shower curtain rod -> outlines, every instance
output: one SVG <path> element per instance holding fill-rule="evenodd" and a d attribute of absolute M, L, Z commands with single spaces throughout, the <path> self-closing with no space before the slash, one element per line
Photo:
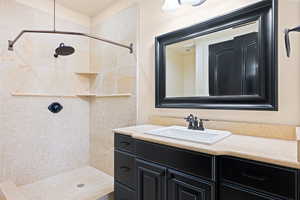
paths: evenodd
<path fill-rule="evenodd" d="M 131 55 L 133 52 L 133 46 L 132 42 L 129 46 L 109 40 L 91 35 L 83 33 L 77 32 L 60 31 L 56 31 L 56 0 L 53 0 L 54 4 L 53 9 L 53 30 L 25 30 L 21 31 L 17 37 L 13 40 L 9 40 L 8 43 L 8 50 L 13 52 L 15 43 L 21 38 L 23 34 L 28 33 L 33 33 L 52 34 L 71 35 L 81 36 L 86 37 L 104 42 L 121 47 L 129 49 Z"/>
<path fill-rule="evenodd" d="M 53 30 L 48 30 L 50 31 L 44 30 L 25 30 L 21 31 L 19 35 L 13 40 L 9 40 L 8 43 L 9 43 L 8 47 L 8 50 L 13 51 L 15 43 L 21 38 L 23 34 L 28 33 L 36 33 L 49 34 L 53 34 L 70 35 L 74 35 L 86 37 L 104 42 L 121 47 L 129 49 L 129 50 L 132 55 L 133 51 L 133 46 L 132 42 L 129 46 L 109 40 L 91 35 L 83 33 L 75 32 L 57 31 L 55 29 Z"/>

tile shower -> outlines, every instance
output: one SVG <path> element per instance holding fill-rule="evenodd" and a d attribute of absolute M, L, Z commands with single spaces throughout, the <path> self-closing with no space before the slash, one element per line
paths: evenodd
<path fill-rule="evenodd" d="M 0 107 L 0 118 L 2 122 L 0 126 L 0 182 L 10 180 L 19 185 L 29 184 L 48 177 L 84 166 L 91 165 L 102 171 L 112 175 L 113 135 L 110 129 L 134 124 L 136 120 L 136 63 L 135 54 L 131 55 L 126 49 L 122 49 L 78 37 L 42 35 L 26 35 L 18 43 L 14 52 L 7 52 L 7 39 L 0 40 L 0 100 L 5 106 Z M 136 26 L 138 10 L 136 6 L 125 9 L 102 21 L 96 21 L 87 16 L 59 6 L 57 24 L 58 29 L 65 29 L 88 33 L 96 33 L 114 40 L 127 43 L 132 42 L 136 43 Z M 52 16 L 51 9 L 44 5 L 35 4 L 20 0 L 15 1 L 7 0 L 0 0 L 0 17 L 7 20 L 0 20 L 0 30 L 1 38 L 11 39 L 22 29 L 52 29 Z M 76 53 L 68 57 L 61 57 L 57 59 L 53 57 L 54 50 L 61 41 L 71 45 L 76 49 Z M 75 94 L 93 92 L 99 95 L 108 95 L 124 93 L 129 95 L 120 97 L 80 98 Z M 60 113 L 54 114 L 48 111 L 48 106 L 54 102 L 59 102 L 64 108 Z M 79 76 L 74 72 L 87 72 L 96 70 L 100 74 L 93 77 Z M 132 25 L 124 27 L 115 25 L 118 23 Z M 28 96 L 15 96 L 11 94 L 32 94 Z M 119 113 L 112 112 L 115 108 Z M 110 34 L 112 32 L 119 33 L 114 35 Z M 35 94 L 45 94 L 39 96 Z"/>

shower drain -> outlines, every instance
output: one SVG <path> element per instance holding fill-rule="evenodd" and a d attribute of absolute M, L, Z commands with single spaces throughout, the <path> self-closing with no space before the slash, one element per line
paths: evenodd
<path fill-rule="evenodd" d="M 84 184 L 78 184 L 77 186 L 78 188 L 82 188 L 86 185 Z"/>

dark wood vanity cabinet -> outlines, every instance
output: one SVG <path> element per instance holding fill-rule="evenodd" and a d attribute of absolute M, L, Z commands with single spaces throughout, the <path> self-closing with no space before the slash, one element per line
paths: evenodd
<path fill-rule="evenodd" d="M 129 136 L 119 134 L 115 134 L 115 200 L 300 200 L 298 187 L 299 170 L 253 161 L 226 156 L 214 156 L 153 143 L 134 139 Z"/>

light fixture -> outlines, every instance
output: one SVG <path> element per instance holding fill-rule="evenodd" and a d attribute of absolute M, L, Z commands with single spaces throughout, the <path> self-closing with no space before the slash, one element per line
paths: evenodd
<path fill-rule="evenodd" d="M 207 0 L 165 0 L 164 4 L 162 8 L 165 11 L 173 11 L 180 7 L 180 5 L 188 4 L 191 5 L 195 6 L 199 6 L 205 2 Z"/>
<path fill-rule="evenodd" d="M 197 0 L 195 4 L 192 5 L 194 6 L 199 6 L 203 4 L 206 0 Z"/>
<path fill-rule="evenodd" d="M 179 0 L 179 3 L 182 4 L 189 4 L 194 6 L 198 6 L 205 2 L 207 0 Z"/>
<path fill-rule="evenodd" d="M 179 1 L 177 0 L 165 0 L 165 2 L 162 8 L 162 10 L 167 11 L 173 11 L 180 7 Z"/>

